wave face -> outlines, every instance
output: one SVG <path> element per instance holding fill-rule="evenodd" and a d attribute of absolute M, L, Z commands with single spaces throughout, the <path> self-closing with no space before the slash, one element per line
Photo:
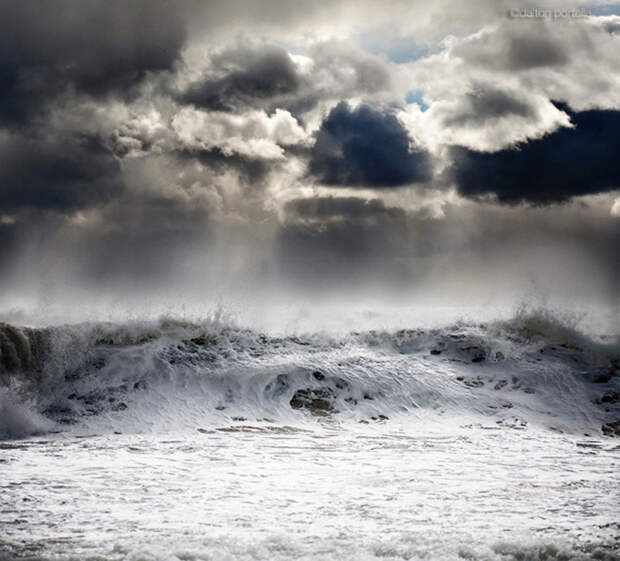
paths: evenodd
<path fill-rule="evenodd" d="M 618 338 L 592 339 L 546 314 L 521 314 L 511 320 L 481 325 L 458 323 L 441 329 L 355 332 L 340 336 L 319 333 L 278 337 L 213 321 L 190 322 L 168 319 L 147 322 L 91 323 L 34 329 L 0 323 L 0 436 L 14 438 L 55 430 L 84 430 L 132 432 L 225 426 L 262 427 L 310 423 L 415 423 L 425 419 L 425 426 L 453 425 L 512 430 L 549 429 L 564 432 L 613 435 L 620 431 L 620 366 Z"/>

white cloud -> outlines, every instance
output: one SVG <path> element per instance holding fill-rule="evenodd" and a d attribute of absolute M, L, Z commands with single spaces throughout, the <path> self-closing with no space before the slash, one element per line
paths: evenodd
<path fill-rule="evenodd" d="M 567 103 L 573 110 L 604 109 L 620 109 L 620 102 L 616 92 L 620 89 L 620 32 L 620 17 L 586 18 L 567 20 L 523 20 L 504 17 L 464 37 L 448 36 L 443 40 L 444 50 L 431 56 L 404 65 L 410 90 L 421 89 L 430 108 L 422 112 L 417 104 L 410 104 L 399 114 L 411 133 L 436 154 L 440 154 L 443 146 L 455 144 L 481 151 L 496 151 L 533 139 L 539 138 L 561 127 L 571 126 L 568 115 L 553 104 L 552 100 Z"/>
<path fill-rule="evenodd" d="M 168 135 L 167 126 L 162 122 L 162 116 L 153 106 L 141 113 L 133 114 L 121 123 L 112 133 L 111 140 L 114 151 L 121 154 L 125 157 L 137 157 L 152 153 L 158 153 L 164 150 Z"/>
<path fill-rule="evenodd" d="M 552 20 L 506 19 L 495 25 L 456 42 L 450 47 L 450 58 L 460 60 L 469 75 L 485 76 L 517 83 L 523 92 L 537 93 L 548 98 L 568 102 L 576 111 L 597 108 L 618 109 L 620 105 L 616 92 L 620 86 L 620 34 L 612 32 L 614 26 L 620 24 L 620 17 L 602 18 L 591 17 L 562 20 Z"/>
<path fill-rule="evenodd" d="M 275 160 L 284 159 L 284 151 L 282 146 L 306 144 L 310 141 L 308 135 L 289 112 L 278 109 L 272 116 L 262 111 L 251 111 L 240 115 L 218 112 L 206 112 L 187 107 L 182 109 L 173 117 L 171 126 L 179 141 L 184 147 L 195 150 L 207 150 L 220 149 L 224 155 L 236 154 L 254 159 Z"/>
<path fill-rule="evenodd" d="M 496 151 L 532 139 L 536 139 L 563 126 L 571 126 L 568 115 L 558 109 L 545 97 L 511 90 L 496 90 L 490 85 L 487 89 L 468 91 L 452 98 L 438 101 L 426 112 L 419 112 L 416 107 L 409 106 L 409 112 L 413 114 L 408 121 L 414 125 L 411 133 L 426 136 L 430 145 L 460 145 L 477 151 Z"/>

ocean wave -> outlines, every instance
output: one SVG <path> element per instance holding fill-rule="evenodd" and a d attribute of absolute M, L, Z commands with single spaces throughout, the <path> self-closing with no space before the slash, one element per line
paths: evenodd
<path fill-rule="evenodd" d="M 324 419 L 362 423 L 385 422 L 397 418 L 458 419 L 462 426 L 474 423 L 496 429 L 522 429 L 534 425 L 562 431 L 613 434 L 616 430 L 620 384 L 618 336 L 591 337 L 546 312 L 519 313 L 510 320 L 482 324 L 460 323 L 435 329 L 353 331 L 342 335 L 318 333 L 275 336 L 215 320 L 192 322 L 169 318 L 122 323 L 88 323 L 32 329 L 0 323 L 0 434 L 5 438 L 25 436 L 48 430 L 69 430 L 77 426 L 93 426 L 100 430 L 147 430 L 151 428 L 271 422 L 314 422 Z"/>

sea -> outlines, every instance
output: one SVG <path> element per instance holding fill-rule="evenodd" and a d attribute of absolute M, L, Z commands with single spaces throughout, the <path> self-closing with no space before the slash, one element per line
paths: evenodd
<path fill-rule="evenodd" d="M 60 561 L 355 560 L 521 561 L 620 560 L 620 348 L 618 334 L 584 330 L 550 313 L 532 310 L 489 321 L 458 320 L 425 327 L 349 326 L 345 329 L 260 329 L 217 316 L 190 319 L 170 316 L 114 321 L 88 321 L 42 325 L 0 324 L 0 559 Z"/>

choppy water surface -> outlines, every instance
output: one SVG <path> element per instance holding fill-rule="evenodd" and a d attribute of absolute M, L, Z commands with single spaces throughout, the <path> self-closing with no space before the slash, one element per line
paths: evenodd
<path fill-rule="evenodd" d="M 618 447 L 606 442 L 537 434 L 508 434 L 503 431 L 460 430 L 458 435 L 418 435 L 386 429 L 367 431 L 322 429 L 296 430 L 279 427 L 213 431 L 162 438 L 154 435 L 53 438 L 5 444 L 2 451 L 2 550 L 5 556 L 41 558 L 162 559 L 560 559 L 618 559 Z"/>
<path fill-rule="evenodd" d="M 454 559 L 505 560 L 620 559 L 620 441 L 613 436 L 620 410 L 617 341 L 591 338 L 549 321 L 529 317 L 491 326 L 460 325 L 440 330 L 354 333 L 340 338 L 319 335 L 276 338 L 245 330 L 165 322 L 143 326 L 86 325 L 36 330 L 2 327 L 2 393 L 0 397 L 0 559 L 202 560 L 237 559 Z"/>

